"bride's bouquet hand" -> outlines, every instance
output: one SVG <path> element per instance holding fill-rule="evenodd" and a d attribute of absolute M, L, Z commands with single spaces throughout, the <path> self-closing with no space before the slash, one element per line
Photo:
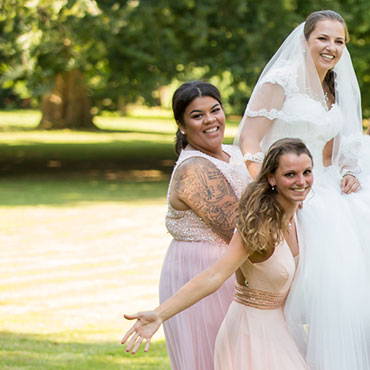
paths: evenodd
<path fill-rule="evenodd" d="M 122 340 L 120 344 L 124 344 L 128 341 L 126 349 L 126 352 L 130 352 L 132 348 L 132 354 L 136 353 L 144 339 L 147 340 L 143 351 L 147 352 L 150 344 L 150 340 L 162 323 L 161 319 L 157 313 L 153 311 L 145 311 L 130 315 L 125 314 L 124 317 L 129 320 L 133 320 L 137 319 L 136 323 L 127 331 Z M 132 338 L 129 340 L 130 336 Z"/>

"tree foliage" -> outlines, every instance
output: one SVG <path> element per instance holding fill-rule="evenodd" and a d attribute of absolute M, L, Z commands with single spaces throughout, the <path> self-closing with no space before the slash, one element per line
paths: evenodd
<path fill-rule="evenodd" d="M 123 110 L 126 104 L 140 100 L 148 104 L 159 104 L 158 89 L 176 80 L 180 81 L 195 78 L 209 79 L 219 86 L 225 98 L 229 113 L 242 113 L 260 72 L 289 32 L 315 10 L 330 8 L 339 12 L 346 19 L 351 36 L 349 47 L 362 91 L 365 117 L 370 115 L 370 55 L 368 48 L 370 33 L 370 3 L 366 0 L 273 0 L 154 0 L 59 0 L 51 2 L 47 0 L 2 0 L 3 10 L 0 15 L 0 84 L 21 97 L 40 96 L 51 89 L 58 74 L 78 69 L 85 78 L 95 110 L 106 108 Z"/>

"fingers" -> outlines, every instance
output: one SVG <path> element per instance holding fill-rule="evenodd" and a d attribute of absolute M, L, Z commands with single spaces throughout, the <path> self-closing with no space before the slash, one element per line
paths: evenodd
<path fill-rule="evenodd" d="M 130 314 L 132 315 L 125 314 L 123 315 L 125 319 L 130 320 L 138 319 L 139 317 L 139 313 L 134 313 L 136 314 Z"/>
<path fill-rule="evenodd" d="M 354 183 L 347 193 L 348 194 L 350 193 L 359 191 L 361 188 L 360 184 L 358 183 L 360 182 L 355 182 L 357 183 Z"/>
<path fill-rule="evenodd" d="M 138 337 L 138 339 L 132 351 L 132 355 L 133 353 L 134 355 L 139 348 L 144 338 L 140 337 Z"/>
<path fill-rule="evenodd" d="M 147 352 L 149 349 L 150 343 L 150 339 L 146 339 L 146 343 L 144 348 L 144 352 Z"/>
<path fill-rule="evenodd" d="M 143 337 L 139 336 L 139 334 L 135 333 L 135 334 L 131 339 L 127 345 L 126 350 L 126 352 L 130 352 L 132 348 L 132 354 L 135 354 L 140 347 L 144 339 Z M 150 343 L 150 339 L 146 339 L 146 343 L 145 345 L 144 352 L 147 352 L 149 349 Z M 124 343 L 123 341 L 122 345 Z"/>
<path fill-rule="evenodd" d="M 124 344 L 127 340 L 135 331 L 135 326 L 132 326 L 126 333 L 121 341 L 121 344 Z"/>
<path fill-rule="evenodd" d="M 139 337 L 139 336 L 136 332 L 132 337 L 128 343 L 126 348 L 126 352 L 130 352 L 132 348 L 135 344 L 137 340 Z"/>
<path fill-rule="evenodd" d="M 349 175 L 345 176 L 344 176 L 341 182 L 341 189 L 343 193 L 348 194 L 359 191 L 361 188 L 359 181 L 354 177 Z"/>
<path fill-rule="evenodd" d="M 122 339 L 121 342 L 121 344 L 124 344 L 127 340 L 135 331 L 135 325 L 133 325 L 126 333 Z M 124 317 L 129 320 L 139 319 L 139 313 L 135 313 L 137 314 L 127 315 L 129 314 L 124 314 Z"/>
<path fill-rule="evenodd" d="M 128 341 L 126 349 L 126 352 L 130 352 L 132 349 L 132 354 L 135 354 L 140 347 L 144 339 L 146 339 L 146 342 L 144 350 L 146 352 L 148 351 L 150 343 L 150 339 L 160 325 L 160 323 L 158 323 L 156 328 L 155 316 L 153 319 L 153 315 L 151 311 L 146 312 L 139 312 L 135 314 L 129 315 L 125 314 L 124 317 L 129 320 L 137 319 L 136 323 L 129 329 L 121 340 L 121 344 L 124 344 Z"/>

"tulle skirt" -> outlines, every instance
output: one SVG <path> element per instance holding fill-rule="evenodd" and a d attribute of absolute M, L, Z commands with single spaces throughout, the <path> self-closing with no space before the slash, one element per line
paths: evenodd
<path fill-rule="evenodd" d="M 164 329 L 167 347 L 171 363 L 172 370 L 212 370 L 214 366 L 214 346 L 217 333 L 232 300 L 234 276 L 225 282 L 218 291 L 203 299 L 196 304 L 165 322 Z M 187 282 L 221 258 L 227 248 L 226 244 L 217 245 L 200 242 L 183 242 L 173 240 L 168 250 L 163 264 L 160 282 L 160 303 L 172 295 Z"/>
<path fill-rule="evenodd" d="M 369 178 L 364 175 L 359 177 L 362 187 L 360 192 L 347 195 L 341 193 L 339 185 L 341 177 L 334 167 L 329 167 L 316 178 L 312 194 L 307 198 L 298 214 L 300 245 L 300 262 L 286 305 L 286 314 L 288 325 L 311 370 L 370 370 L 370 193 Z"/>
<path fill-rule="evenodd" d="M 220 329 L 216 340 L 215 355 L 215 370 L 309 370 L 303 358 L 291 336 L 287 328 L 286 322 L 281 308 L 270 310 L 263 310 L 243 305 L 237 302 L 233 301 L 223 322 Z"/>

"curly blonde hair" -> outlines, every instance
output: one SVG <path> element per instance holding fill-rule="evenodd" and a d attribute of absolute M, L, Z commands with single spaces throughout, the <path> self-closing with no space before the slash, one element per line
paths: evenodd
<path fill-rule="evenodd" d="M 240 200 L 236 218 L 236 225 L 243 239 L 245 246 L 250 254 L 256 251 L 263 253 L 269 248 L 277 246 L 283 240 L 283 233 L 286 229 L 287 222 L 285 212 L 276 199 L 276 193 L 271 187 L 268 181 L 268 175 L 274 173 L 279 165 L 280 157 L 285 154 L 293 153 L 298 156 L 302 154 L 307 154 L 312 162 L 312 156 L 305 144 L 300 139 L 286 138 L 277 141 L 271 145 L 263 161 L 262 167 L 256 180 L 247 186 Z"/>

